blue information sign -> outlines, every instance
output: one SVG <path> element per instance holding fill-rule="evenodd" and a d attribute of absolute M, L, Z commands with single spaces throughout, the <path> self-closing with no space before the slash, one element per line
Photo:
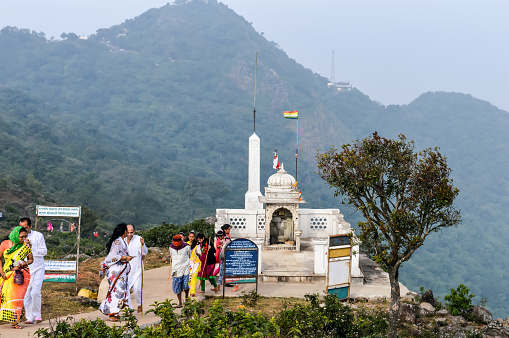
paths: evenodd
<path fill-rule="evenodd" d="M 227 250 L 240 249 L 257 249 L 257 247 L 255 243 L 248 239 L 238 239 L 234 240 L 229 243 L 226 248 Z"/>
<path fill-rule="evenodd" d="M 258 289 L 258 248 L 255 243 L 248 239 L 236 239 L 227 244 L 225 248 L 223 264 L 224 272 L 224 281 L 229 277 L 235 277 L 233 278 L 245 277 L 254 278 L 256 283 L 256 292 Z M 225 288 L 223 288 L 223 299 L 224 297 L 224 292 Z"/>
<path fill-rule="evenodd" d="M 233 250 L 225 252 L 225 276 L 234 276 L 255 275 L 257 274 L 258 254 L 256 250 Z"/>

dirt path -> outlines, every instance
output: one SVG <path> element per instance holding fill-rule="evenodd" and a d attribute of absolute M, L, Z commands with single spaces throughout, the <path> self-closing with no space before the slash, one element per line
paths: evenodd
<path fill-rule="evenodd" d="M 149 270 L 144 273 L 144 292 L 143 290 L 144 308 L 145 311 L 152 307 L 148 306 L 156 301 L 162 301 L 166 299 L 171 299 L 176 302 L 176 298 L 171 289 L 171 280 L 167 290 L 166 288 L 168 279 L 169 268 L 167 267 L 160 268 Z M 0 337 L 32 337 L 39 328 L 49 328 L 51 324 L 47 321 L 43 321 L 42 323 L 29 325 L 23 323 L 23 329 L 19 330 L 12 329 L 9 324 L 0 325 Z M 107 320 L 107 316 L 103 315 L 100 311 L 94 311 L 92 312 L 73 315 L 72 316 L 76 322 L 83 318 L 93 320 L 98 318 Z M 152 313 L 149 314 L 142 316 L 140 314 L 136 314 L 139 325 L 157 322 L 158 318 Z M 106 321 L 109 323 L 114 324 L 108 321 Z"/>

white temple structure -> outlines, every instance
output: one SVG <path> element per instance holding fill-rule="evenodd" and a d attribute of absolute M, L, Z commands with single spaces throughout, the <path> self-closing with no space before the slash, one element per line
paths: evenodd
<path fill-rule="evenodd" d="M 345 221 L 339 209 L 308 209 L 300 207 L 306 202 L 300 198 L 300 193 L 295 187 L 296 180 L 282 168 L 268 178 L 264 196 L 260 191 L 260 139 L 254 132 L 249 139 L 249 161 L 248 190 L 245 195 L 245 209 L 216 209 L 216 216 L 217 220 L 215 225 L 216 231 L 220 229 L 222 225 L 227 223 L 231 225 L 231 237 L 236 238 L 248 238 L 257 244 L 263 257 L 263 252 L 267 250 L 289 250 L 298 252 L 302 251 L 314 256 L 314 275 L 325 276 L 327 267 L 328 255 L 327 257 L 329 235 L 354 233 L 349 223 Z M 363 276 L 359 266 L 359 250 L 358 245 L 353 248 L 351 275 L 353 283 L 362 283 Z M 263 274 L 263 265 L 259 259 L 259 270 Z"/>

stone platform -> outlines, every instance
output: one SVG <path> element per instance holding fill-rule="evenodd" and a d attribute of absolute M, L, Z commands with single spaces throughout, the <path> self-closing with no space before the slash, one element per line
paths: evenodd
<path fill-rule="evenodd" d="M 307 249 L 299 252 L 288 250 L 270 250 L 261 250 L 262 260 L 262 270 L 261 279 L 265 282 L 306 282 L 325 281 L 326 277 L 325 274 L 319 275 L 314 275 L 314 251 Z"/>

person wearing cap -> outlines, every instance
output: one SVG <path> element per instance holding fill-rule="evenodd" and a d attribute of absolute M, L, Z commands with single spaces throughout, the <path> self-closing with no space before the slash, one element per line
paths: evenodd
<path fill-rule="evenodd" d="M 177 308 L 183 308 L 182 299 L 182 291 L 184 291 L 186 299 L 189 297 L 189 277 L 190 265 L 191 249 L 189 245 L 183 241 L 181 234 L 174 236 L 169 248 L 172 261 L 171 266 L 171 271 L 173 279 L 172 286 L 173 291 L 177 296 L 179 304 L 178 302 Z"/>

